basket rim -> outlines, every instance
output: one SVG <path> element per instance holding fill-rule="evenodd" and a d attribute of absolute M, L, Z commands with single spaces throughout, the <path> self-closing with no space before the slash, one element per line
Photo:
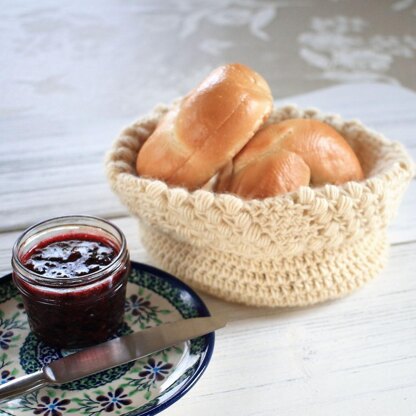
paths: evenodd
<path fill-rule="evenodd" d="M 246 200 L 236 195 L 227 193 L 215 193 L 211 190 L 201 189 L 190 191 L 183 187 L 169 185 L 161 180 L 141 177 L 136 174 L 135 163 L 139 147 L 132 144 L 131 139 L 138 140 L 132 137 L 132 131 L 137 131 L 139 128 L 149 135 L 149 131 L 144 126 L 150 123 L 155 124 L 165 112 L 178 102 L 177 98 L 171 105 L 160 104 L 153 108 L 148 114 L 141 117 L 123 129 L 114 141 L 111 149 L 107 152 L 105 162 L 107 176 L 113 188 L 117 192 L 118 188 L 117 184 L 133 181 L 138 193 L 142 193 L 144 189 L 158 194 L 166 192 L 173 196 L 178 195 L 184 200 L 191 200 L 195 198 L 213 198 L 220 203 L 236 205 L 237 208 L 257 209 L 261 207 L 273 206 L 277 203 L 285 206 L 309 203 L 315 199 L 332 199 L 343 195 L 350 198 L 354 196 L 360 197 L 366 191 L 375 192 L 386 184 L 391 183 L 397 177 L 401 178 L 401 182 L 407 182 L 413 178 L 415 173 L 415 165 L 402 144 L 388 139 L 380 133 L 366 126 L 358 119 L 344 120 L 339 114 L 324 112 L 315 107 L 300 108 L 294 104 L 273 107 L 273 112 L 282 113 L 285 119 L 294 118 L 307 118 L 316 119 L 328 123 L 337 130 L 359 131 L 363 132 L 380 146 L 396 154 L 390 163 L 382 171 L 359 182 L 352 181 L 339 185 L 326 184 L 319 187 L 304 186 L 293 192 L 262 199 L 254 199 Z M 126 162 L 126 153 L 130 155 L 131 163 Z"/>

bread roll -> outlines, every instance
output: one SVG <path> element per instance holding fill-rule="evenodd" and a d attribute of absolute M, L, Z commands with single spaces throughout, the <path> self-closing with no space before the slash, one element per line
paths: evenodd
<path fill-rule="evenodd" d="M 136 166 L 138 174 L 145 177 L 161 179 L 169 184 L 182 186 L 192 190 L 202 186 L 236 155 L 267 119 L 272 109 L 272 96 L 268 85 L 260 75 L 242 64 L 229 64 L 216 69 L 197 87 L 186 96 L 177 107 L 169 111 L 142 147 L 138 155 Z"/>
<path fill-rule="evenodd" d="M 230 192 L 247 199 L 256 198 L 264 198 L 294 191 L 301 186 L 313 185 L 318 186 L 329 183 L 338 185 L 346 182 L 362 180 L 364 175 L 358 159 L 353 150 L 342 136 L 329 125 L 317 120 L 307 119 L 289 119 L 276 124 L 269 125 L 260 130 L 235 158 L 219 174 L 214 190 L 218 192 Z"/>

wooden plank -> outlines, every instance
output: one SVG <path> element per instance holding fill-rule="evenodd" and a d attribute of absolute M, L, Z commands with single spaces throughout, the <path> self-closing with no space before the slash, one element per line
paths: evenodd
<path fill-rule="evenodd" d="M 87 127 L 82 133 L 53 134 L 37 138 L 35 147 L 28 136 L 23 141 L 0 142 L 0 194 L 2 202 L 0 206 L 0 231 L 18 230 L 23 229 L 37 221 L 55 216 L 79 213 L 109 217 L 118 217 L 126 214 L 126 210 L 112 193 L 106 181 L 104 169 L 104 154 L 110 147 L 112 141 L 123 125 L 128 123 L 124 120 Z"/>
<path fill-rule="evenodd" d="M 389 238 L 392 243 L 398 243 L 403 242 L 416 241 L 416 213 L 415 209 L 416 205 L 416 182 L 414 179 L 410 184 L 404 196 L 401 204 L 399 207 L 396 217 L 392 219 L 389 229 Z"/>
<path fill-rule="evenodd" d="M 69 167 L 92 163 L 99 163 L 103 161 L 104 155 L 109 148 L 112 141 L 122 129 L 126 125 L 133 121 L 128 119 L 113 119 L 109 120 L 96 120 L 94 124 L 88 126 L 75 124 L 70 131 L 54 131 L 52 126 L 49 132 L 41 134 L 35 130 L 28 133 L 27 129 L 23 129 L 8 120 L 1 120 L 1 132 L 4 137 L 13 137 L 13 141 L 4 139 L 0 143 L 0 173 L 38 172 L 45 168 L 65 166 Z M 47 130 L 46 126 L 39 126 L 40 131 Z"/>
<path fill-rule="evenodd" d="M 99 184 L 79 185 L 76 187 L 71 187 L 52 189 L 42 189 L 28 195 L 28 192 L 5 194 L 2 198 L 2 207 L 0 213 L 2 220 L 1 232 L 22 229 L 38 221 L 57 216 L 75 214 L 94 215 L 104 217 L 116 217 L 127 213 L 127 211 L 118 201 L 104 182 Z"/>

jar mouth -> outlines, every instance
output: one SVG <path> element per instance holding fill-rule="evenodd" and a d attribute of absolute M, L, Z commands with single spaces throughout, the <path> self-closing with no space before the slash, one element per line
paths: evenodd
<path fill-rule="evenodd" d="M 111 273 L 122 267 L 127 251 L 127 245 L 125 237 L 119 227 L 108 221 L 99 217 L 84 215 L 71 215 L 65 216 L 55 217 L 35 224 L 25 230 L 16 241 L 12 250 L 12 268 L 24 274 L 26 279 L 44 286 L 56 287 L 63 286 L 67 287 L 84 285 L 100 279 L 105 274 Z M 44 233 L 57 229 L 68 227 L 78 227 L 86 226 L 92 229 L 96 229 L 109 234 L 109 230 L 115 233 L 114 238 L 117 242 L 118 253 L 109 264 L 97 271 L 82 276 L 61 278 L 53 277 L 55 278 L 46 277 L 27 268 L 23 263 L 18 252 L 26 238 L 37 236 L 36 229 L 40 233 Z"/>

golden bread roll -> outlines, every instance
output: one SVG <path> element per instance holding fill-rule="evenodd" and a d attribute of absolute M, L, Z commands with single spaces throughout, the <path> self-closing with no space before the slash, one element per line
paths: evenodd
<path fill-rule="evenodd" d="M 137 173 L 141 176 L 163 180 L 169 184 L 182 186 L 192 190 L 202 186 L 235 156 L 268 118 L 272 108 L 272 98 L 269 86 L 261 76 L 246 66 L 239 64 L 229 64 L 216 69 L 198 86 L 185 97 L 176 108 L 170 110 L 144 144 L 139 152 L 136 165 Z"/>
<path fill-rule="evenodd" d="M 215 192 L 227 192 L 236 194 L 246 199 L 257 198 L 264 198 L 294 191 L 301 186 L 313 185 L 318 186 L 326 184 L 340 184 L 350 181 L 362 180 L 364 176 L 359 160 L 352 149 L 343 137 L 329 125 L 317 120 L 307 119 L 289 119 L 276 124 L 266 126 L 257 133 L 234 159 L 219 174 L 214 188 Z"/>

